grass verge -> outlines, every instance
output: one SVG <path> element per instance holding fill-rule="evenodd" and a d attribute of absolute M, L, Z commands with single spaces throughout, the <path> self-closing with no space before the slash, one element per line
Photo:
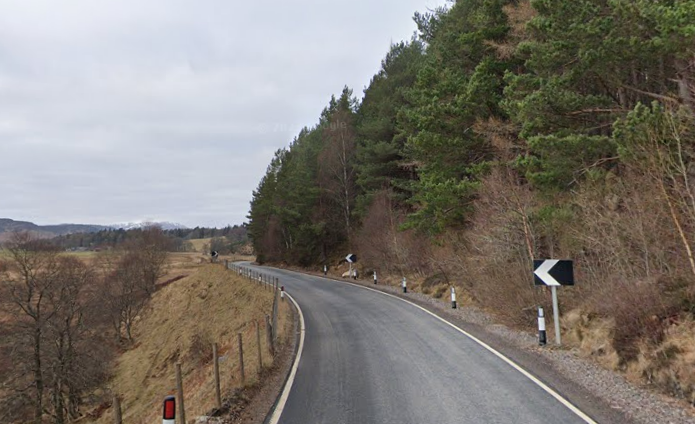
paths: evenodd
<path fill-rule="evenodd" d="M 181 363 L 183 372 L 186 414 L 188 422 L 215 409 L 215 396 L 212 354 L 212 343 L 219 345 L 221 383 L 223 398 L 230 397 L 237 389 L 257 385 L 262 372 L 274 364 L 269 352 L 265 328 L 265 315 L 272 313 L 273 293 L 260 287 L 255 283 L 243 279 L 217 264 L 208 264 L 201 267 L 189 276 L 156 292 L 150 307 L 136 327 L 136 345 L 121 355 L 117 363 L 110 390 L 122 398 L 123 421 L 129 423 L 151 423 L 160 418 L 161 402 L 165 396 L 175 394 L 175 363 Z M 280 306 L 279 322 L 280 338 L 290 328 L 291 312 L 285 301 Z M 246 381 L 241 381 L 237 333 L 242 333 Z M 261 325 L 261 349 L 264 369 L 259 369 L 258 348 L 256 341 L 256 322 Z M 111 423 L 113 411 L 107 410 L 91 423 Z"/>

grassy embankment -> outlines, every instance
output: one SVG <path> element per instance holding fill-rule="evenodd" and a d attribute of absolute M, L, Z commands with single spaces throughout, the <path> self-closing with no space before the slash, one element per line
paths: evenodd
<path fill-rule="evenodd" d="M 246 387 L 258 383 L 258 359 L 255 322 L 261 323 L 261 343 L 264 367 L 270 367 L 272 362 L 266 341 L 265 315 L 272 312 L 273 292 L 262 289 L 256 284 L 240 278 L 219 265 L 205 264 L 189 276 L 158 291 L 152 299 L 151 307 L 143 316 L 136 329 L 136 346 L 120 355 L 110 389 L 122 396 L 123 420 L 129 423 L 150 423 L 158 420 L 163 397 L 175 393 L 175 363 L 181 363 L 183 369 L 186 413 L 188 420 L 204 414 L 215 406 L 212 352 L 211 343 L 218 342 L 223 398 L 240 386 L 237 333 L 243 333 Z M 286 302 L 281 302 L 279 315 L 280 341 L 288 334 L 291 326 L 290 308 Z M 113 411 L 107 410 L 96 423 L 111 423 Z"/>

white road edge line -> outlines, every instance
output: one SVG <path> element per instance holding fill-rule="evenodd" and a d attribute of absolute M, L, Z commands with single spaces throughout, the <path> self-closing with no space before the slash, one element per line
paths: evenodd
<path fill-rule="evenodd" d="M 484 342 L 452 323 L 428 310 L 408 300 L 392 294 L 370 288 L 359 284 L 337 280 L 321 276 L 316 276 L 308 274 L 296 273 L 302 275 L 320 278 L 335 282 L 348 284 L 353 286 L 371 291 L 402 301 L 419 309 L 456 330 L 496 356 L 526 377 L 543 390 L 549 394 L 580 418 L 587 424 L 599 424 L 558 393 L 527 371 L 513 361 Z M 305 336 L 305 330 L 304 317 L 301 309 L 293 297 L 287 294 L 299 312 L 300 320 L 300 342 L 297 355 L 294 362 L 290 375 L 283 389 L 283 392 L 271 417 L 269 424 L 277 424 L 283 411 L 290 393 L 297 371 L 303 348 Z"/>
<path fill-rule="evenodd" d="M 570 410 L 576 415 L 588 424 L 599 424 L 558 393 L 527 371 L 513 361 L 484 342 L 454 324 L 426 309 L 406 299 L 396 296 L 392 294 L 377 290 L 354 283 L 325 278 L 331 281 L 350 284 L 350 285 L 372 291 L 378 293 L 400 300 L 413 306 L 421 310 L 453 328 L 478 344 L 482 347 L 490 352 L 519 372 L 545 391 Z"/>
<path fill-rule="evenodd" d="M 305 322 L 303 313 L 298 304 L 290 294 L 286 293 L 286 295 L 292 302 L 298 311 L 300 320 L 300 339 L 296 357 L 295 358 L 290 374 L 286 382 L 281 395 L 270 419 L 269 424 L 277 424 L 283 412 L 296 376 L 303 349 L 305 338 Z"/>

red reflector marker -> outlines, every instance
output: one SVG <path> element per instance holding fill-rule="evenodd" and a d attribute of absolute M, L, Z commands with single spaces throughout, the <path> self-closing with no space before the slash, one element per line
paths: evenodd
<path fill-rule="evenodd" d="M 174 424 L 176 415 L 175 414 L 175 405 L 176 401 L 174 396 L 169 396 L 165 398 L 163 406 L 163 424 Z"/>

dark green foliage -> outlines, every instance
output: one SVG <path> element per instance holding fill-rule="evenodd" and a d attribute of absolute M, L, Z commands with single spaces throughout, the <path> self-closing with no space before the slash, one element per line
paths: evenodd
<path fill-rule="evenodd" d="M 695 0 L 460 0 L 433 12 L 414 15 L 421 34 L 413 40 L 392 45 L 359 105 L 347 88 L 325 108 L 316 127 L 303 130 L 287 150 L 279 151 L 253 197 L 249 228 L 256 250 L 263 259 L 306 264 L 322 263 L 348 249 L 361 219 L 366 219 L 376 193 L 389 193 L 391 206 L 409 217 L 404 227 L 436 235 L 453 228 L 465 228 L 476 206 L 480 188 L 491 167 L 511 165 L 517 172 L 519 183 L 540 194 L 548 210 L 559 210 L 552 200 L 562 198 L 588 177 L 618 169 L 636 138 L 629 128 L 643 132 L 663 124 L 655 121 L 635 121 L 641 104 L 659 103 L 659 107 L 691 115 L 695 86 Z M 543 207 L 534 215 L 541 235 L 549 240 L 556 237 L 553 227 L 559 214 L 545 220 Z M 338 146 L 347 146 L 342 157 L 335 155 Z M 631 119 L 623 120 L 632 109 Z"/>
<path fill-rule="evenodd" d="M 397 204 L 403 207 L 410 194 L 410 187 L 417 174 L 408 165 L 404 150 L 406 135 L 397 130 L 397 117 L 400 110 L 407 105 L 406 91 L 414 85 L 418 73 L 422 66 L 424 55 L 423 43 L 415 39 L 409 43 L 394 44 L 382 63 L 382 67 L 378 74 L 373 77 L 369 86 L 365 91 L 364 99 L 357 114 L 357 124 L 358 140 L 356 166 L 358 171 L 357 182 L 363 193 L 358 200 L 359 213 L 363 213 L 372 201 L 375 193 L 380 190 L 391 189 L 396 195 Z"/>
<path fill-rule="evenodd" d="M 475 122 L 502 114 L 499 105 L 503 91 L 503 74 L 510 64 L 498 58 L 490 42 L 503 42 L 508 31 L 507 18 L 502 9 L 508 1 L 473 0 L 456 3 L 449 12 L 432 18 L 427 25 L 431 34 L 425 62 L 414 86 L 407 95 L 410 105 L 402 109 L 399 122 L 403 132 L 408 135 L 406 153 L 416 165 L 420 178 L 415 187 L 411 202 L 416 211 L 411 217 L 409 225 L 433 233 L 439 232 L 446 227 L 463 225 L 475 192 L 475 182 L 485 168 L 481 165 L 492 158 L 492 149 L 488 140 L 473 131 Z"/>

